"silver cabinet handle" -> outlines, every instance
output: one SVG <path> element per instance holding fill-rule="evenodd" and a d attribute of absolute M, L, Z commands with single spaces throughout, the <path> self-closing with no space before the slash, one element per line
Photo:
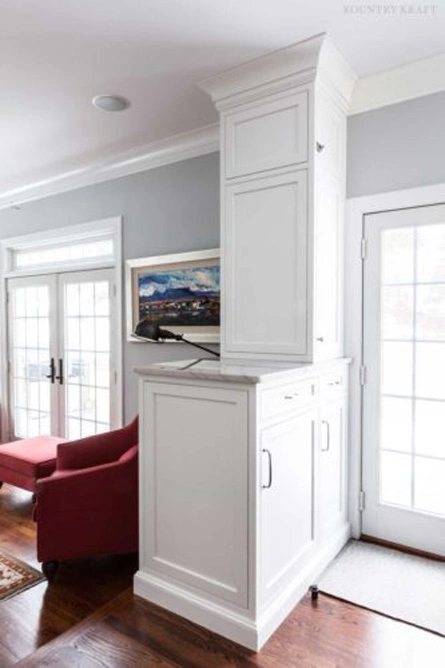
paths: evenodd
<path fill-rule="evenodd" d="M 325 145 L 317 141 L 316 144 L 316 149 L 318 153 L 320 153 L 324 150 L 325 146 Z"/>
<path fill-rule="evenodd" d="M 263 453 L 267 453 L 268 457 L 268 485 L 262 484 L 262 489 L 267 489 L 271 488 L 273 479 L 272 468 L 272 457 L 271 452 L 267 449 L 263 448 L 262 451 Z"/>
<path fill-rule="evenodd" d="M 333 381 L 328 383 L 329 386 L 339 386 L 341 383 L 341 381 L 339 380 L 335 381 Z"/>
<path fill-rule="evenodd" d="M 322 420 L 322 424 L 327 426 L 326 427 L 326 447 L 322 447 L 321 450 L 323 452 L 328 452 L 330 448 L 330 425 L 328 421 L 326 420 Z"/>
<path fill-rule="evenodd" d="M 316 340 L 318 342 L 324 342 L 324 338 L 322 335 L 321 337 L 317 337 Z"/>

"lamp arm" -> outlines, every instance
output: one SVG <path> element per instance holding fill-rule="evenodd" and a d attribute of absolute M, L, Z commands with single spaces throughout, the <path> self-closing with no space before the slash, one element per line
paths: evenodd
<path fill-rule="evenodd" d="M 175 340 L 179 340 L 205 351 L 219 358 L 220 358 L 220 353 L 213 350 L 197 343 L 184 338 L 183 335 L 177 335 L 177 339 Z"/>

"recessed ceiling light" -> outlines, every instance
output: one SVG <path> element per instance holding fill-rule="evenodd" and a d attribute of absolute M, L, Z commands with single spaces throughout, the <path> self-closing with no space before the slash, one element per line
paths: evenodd
<path fill-rule="evenodd" d="M 130 106 L 130 102 L 125 98 L 118 95 L 114 95 L 109 94 L 105 95 L 100 95 L 93 98 L 92 103 L 94 106 L 102 110 L 110 112 L 114 112 L 126 110 Z"/>

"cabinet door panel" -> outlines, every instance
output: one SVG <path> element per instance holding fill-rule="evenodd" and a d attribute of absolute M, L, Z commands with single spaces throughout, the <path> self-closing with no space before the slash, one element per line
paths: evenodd
<path fill-rule="evenodd" d="M 225 294 L 224 311 L 225 319 L 224 346 L 226 352 L 287 355 L 305 355 L 307 348 L 307 239 L 306 172 L 302 171 L 276 177 L 258 179 L 253 182 L 226 187 L 226 221 L 224 255 L 224 274 Z"/>
<path fill-rule="evenodd" d="M 144 386 L 144 406 L 146 426 L 147 453 L 141 452 L 144 486 L 141 490 L 141 502 L 146 510 L 144 515 L 146 524 L 142 528 L 142 567 L 151 572 L 166 575 L 180 582 L 242 606 L 247 606 L 247 537 L 248 533 L 247 506 L 247 392 L 153 383 L 146 382 Z"/>
<path fill-rule="evenodd" d="M 343 247 L 343 194 L 339 184 L 336 180 L 319 174 L 316 183 L 315 236 L 315 300 L 314 347 L 316 359 L 328 359 L 342 356 L 342 304 L 343 274 L 342 269 Z"/>
<path fill-rule="evenodd" d="M 342 399 L 333 403 L 323 406 L 321 413 L 319 445 L 318 470 L 318 530 L 320 538 L 328 538 L 331 532 L 346 519 L 345 496 L 346 475 L 345 466 L 345 401 Z"/>
<path fill-rule="evenodd" d="M 225 120 L 225 137 L 226 177 L 230 178 L 308 161 L 308 95 L 307 91 L 264 103 L 251 105 L 234 113 L 229 113 Z"/>
<path fill-rule="evenodd" d="M 285 422 L 262 430 L 260 440 L 261 472 L 261 578 L 262 602 L 279 592 L 292 577 L 308 550 L 314 544 L 314 506 L 313 491 L 314 469 L 314 434 L 316 413 L 311 410 L 287 420 Z"/>

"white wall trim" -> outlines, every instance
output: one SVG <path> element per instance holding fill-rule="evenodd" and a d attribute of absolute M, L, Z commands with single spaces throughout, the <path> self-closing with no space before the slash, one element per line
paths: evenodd
<path fill-rule="evenodd" d="M 115 156 L 109 159 L 93 163 L 80 168 L 61 173 L 40 181 L 28 184 L 22 187 L 0 193 L 0 210 L 64 192 L 106 181 L 207 154 L 219 150 L 219 126 L 214 124 L 167 138 Z"/>
<path fill-rule="evenodd" d="M 350 116 L 356 114 L 391 105 L 445 90 L 445 53 L 436 56 L 421 60 L 360 79 L 356 82 L 352 97 Z"/>
<path fill-rule="evenodd" d="M 359 377 L 359 371 L 362 359 L 363 266 L 361 256 L 361 242 L 363 230 L 364 216 L 373 213 L 436 204 L 445 203 L 445 183 L 347 199 L 345 237 L 345 310 L 344 314 L 345 330 L 345 356 L 353 359 L 350 369 L 349 466 L 349 517 L 353 537 L 359 537 L 361 532 L 361 514 L 358 509 L 358 502 L 361 486 L 362 394 Z"/>

